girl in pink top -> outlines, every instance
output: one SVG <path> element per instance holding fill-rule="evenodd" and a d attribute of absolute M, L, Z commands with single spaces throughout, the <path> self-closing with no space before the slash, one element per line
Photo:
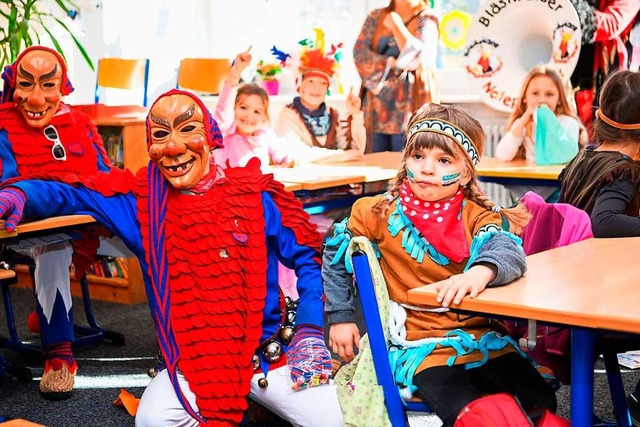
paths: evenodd
<path fill-rule="evenodd" d="M 256 157 L 260 159 L 263 171 L 271 164 L 294 164 L 294 157 L 291 143 L 279 136 L 275 132 L 269 125 L 268 111 L 269 99 L 267 92 L 262 88 L 254 84 L 244 84 L 238 87 L 233 106 L 231 103 L 232 95 L 239 83 L 241 72 L 251 63 L 251 54 L 247 51 L 237 55 L 228 77 L 225 81 L 219 96 L 214 115 L 223 134 L 224 140 L 224 148 L 215 150 L 214 154 L 216 162 L 226 167 L 228 162 L 229 166 L 245 166 L 251 157 Z"/>

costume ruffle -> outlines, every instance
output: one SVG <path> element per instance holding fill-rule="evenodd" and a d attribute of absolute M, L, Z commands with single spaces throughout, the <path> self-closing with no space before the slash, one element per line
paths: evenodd
<path fill-rule="evenodd" d="M 284 184 L 274 180 L 272 174 L 266 174 L 262 176 L 262 184 L 264 189 L 271 195 L 281 214 L 283 225 L 293 231 L 298 244 L 316 249 L 317 253 L 316 259 L 318 263 L 322 262 L 320 253 L 323 239 L 321 234 L 317 230 L 317 226 L 310 221 L 310 216 L 302 209 L 303 205 L 292 193 L 284 189 Z M 255 158 L 250 160 L 247 166 L 257 160 Z"/>
<path fill-rule="evenodd" d="M 258 168 L 233 168 L 226 171 L 228 181 L 200 195 L 186 195 L 173 188 L 168 188 L 166 203 L 159 201 L 160 212 L 150 212 L 146 197 L 137 199 L 144 244 L 150 265 L 166 260 L 166 283 L 162 283 L 161 275 L 149 271 L 158 278 L 148 292 L 162 350 L 169 368 L 176 367 L 184 374 L 196 399 L 204 425 L 237 425 L 242 419 L 253 373 L 252 357 L 261 337 L 264 303 L 266 295 L 267 250 L 264 234 L 264 213 L 261 190 L 263 178 Z M 164 234 L 157 234 L 163 241 L 156 245 L 150 245 L 152 237 L 149 232 L 150 220 L 155 217 L 164 224 Z M 154 254 L 153 246 L 161 248 L 162 254 Z M 150 187 L 150 195 L 154 197 L 154 189 Z"/>

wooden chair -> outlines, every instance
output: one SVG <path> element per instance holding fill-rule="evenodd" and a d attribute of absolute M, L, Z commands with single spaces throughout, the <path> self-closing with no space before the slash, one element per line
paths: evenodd
<path fill-rule="evenodd" d="M 103 58 L 98 61 L 97 77 L 95 91 L 95 103 L 99 103 L 103 93 L 102 88 L 111 88 L 128 90 L 143 89 L 143 94 L 142 105 L 147 107 L 147 97 L 149 66 L 150 61 L 144 58 L 138 59 Z"/>
<path fill-rule="evenodd" d="M 176 88 L 188 90 L 202 94 L 217 95 L 220 91 L 224 81 L 229 74 L 231 67 L 231 63 L 229 59 L 223 58 L 185 58 L 181 60 L 178 72 Z"/>
<path fill-rule="evenodd" d="M 352 253 L 352 262 L 356 285 L 359 293 L 373 360 L 377 381 L 382 388 L 389 418 L 392 426 L 397 427 L 404 427 L 408 426 L 406 411 L 419 412 L 432 412 L 430 408 L 422 401 L 418 399 L 413 399 L 406 401 L 401 397 L 400 390 L 394 379 L 389 360 L 388 343 L 384 331 L 384 327 L 378 307 L 378 303 L 373 280 L 372 272 L 367 252 L 372 253 L 373 249 L 370 242 L 357 242 L 359 248 Z"/>

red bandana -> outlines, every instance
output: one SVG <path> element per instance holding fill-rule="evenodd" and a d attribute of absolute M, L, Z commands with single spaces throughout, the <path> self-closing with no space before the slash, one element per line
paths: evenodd
<path fill-rule="evenodd" d="M 455 263 L 459 263 L 471 255 L 463 223 L 460 217 L 464 193 L 460 189 L 450 200 L 435 202 L 423 201 L 415 196 L 406 180 L 400 190 L 400 202 L 403 212 L 420 232 L 437 251 Z"/>

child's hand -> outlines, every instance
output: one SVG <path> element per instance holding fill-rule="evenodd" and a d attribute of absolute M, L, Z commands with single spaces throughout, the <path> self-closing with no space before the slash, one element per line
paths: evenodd
<path fill-rule="evenodd" d="M 447 279 L 434 284 L 435 288 L 438 293 L 437 301 L 444 307 L 448 307 L 451 303 L 460 304 L 464 297 L 469 294 L 471 298 L 475 298 L 485 289 L 486 285 L 494 279 L 496 275 L 495 267 L 485 264 L 480 265 L 474 265 L 466 273 L 454 275 Z"/>
<path fill-rule="evenodd" d="M 239 53 L 236 57 L 233 66 L 233 70 L 237 71 L 238 75 L 243 71 L 251 64 L 252 56 L 250 52 L 250 47 L 247 51 Z"/>
<path fill-rule="evenodd" d="M 330 325 L 329 344 L 333 352 L 339 355 L 344 362 L 350 362 L 355 356 L 355 348 L 359 348 L 360 334 L 357 325 L 352 322 L 347 323 L 338 323 Z"/>
<path fill-rule="evenodd" d="M 352 115 L 360 111 L 361 107 L 361 98 L 353 93 L 353 87 L 351 87 L 346 99 L 346 108 L 348 115 Z"/>

